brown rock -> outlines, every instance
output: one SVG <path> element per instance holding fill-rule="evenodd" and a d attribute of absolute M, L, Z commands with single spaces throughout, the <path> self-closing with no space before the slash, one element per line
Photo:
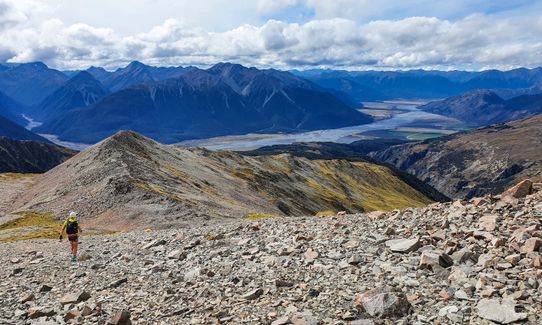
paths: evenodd
<path fill-rule="evenodd" d="M 55 313 L 53 309 L 51 308 L 33 307 L 35 308 L 30 308 L 28 311 L 28 316 L 30 319 L 34 319 L 42 317 L 47 317 L 55 315 Z"/>
<path fill-rule="evenodd" d="M 524 253 L 534 252 L 538 251 L 541 246 L 542 248 L 542 239 L 534 237 L 527 240 L 525 243 L 521 248 L 521 252 Z"/>
<path fill-rule="evenodd" d="M 473 205 L 477 207 L 480 206 L 484 205 L 488 203 L 490 203 L 484 198 L 476 197 L 478 198 L 473 198 L 472 201 Z"/>
<path fill-rule="evenodd" d="M 480 229 L 491 232 L 495 230 L 496 229 L 496 225 L 499 217 L 496 215 L 484 215 L 479 219 L 479 223 L 478 225 Z"/>
<path fill-rule="evenodd" d="M 441 300 L 447 301 L 451 300 L 454 296 L 453 292 L 450 290 L 444 290 L 440 291 L 439 296 L 443 299 Z"/>
<path fill-rule="evenodd" d="M 92 257 L 88 254 L 82 254 L 78 257 L 78 261 L 82 262 L 83 261 L 87 261 L 91 259 Z"/>
<path fill-rule="evenodd" d="M 304 254 L 305 259 L 308 260 L 314 260 L 319 257 L 319 253 L 316 251 L 310 248 L 308 248 Z"/>
<path fill-rule="evenodd" d="M 79 311 L 75 310 L 70 310 L 64 317 L 64 321 L 67 322 L 70 320 L 74 319 L 82 315 L 81 314 Z"/>
<path fill-rule="evenodd" d="M 539 256 L 538 256 L 533 259 L 533 267 L 539 269 L 541 269 L 542 267 L 542 258 Z"/>
<path fill-rule="evenodd" d="M 117 311 L 116 313 L 111 319 L 108 323 L 108 325 L 131 325 L 132 323 L 130 319 L 131 316 L 129 312 L 125 310 L 120 310 L 122 311 Z"/>
<path fill-rule="evenodd" d="M 453 265 L 453 259 L 448 255 L 441 252 L 435 251 L 424 251 L 421 255 L 419 265 L 419 269 L 433 269 L 436 264 L 445 268 Z"/>
<path fill-rule="evenodd" d="M 506 197 L 521 198 L 533 193 L 533 182 L 527 179 L 522 181 L 514 186 L 510 188 L 501 194 L 501 199 Z"/>
<path fill-rule="evenodd" d="M 513 265 L 515 265 L 519 262 L 521 258 L 520 254 L 513 254 L 505 257 L 505 260 Z"/>
<path fill-rule="evenodd" d="M 25 295 L 20 299 L 20 300 L 21 303 L 25 303 L 29 301 L 33 301 L 35 299 L 35 295 L 33 293 L 29 293 Z"/>
<path fill-rule="evenodd" d="M 82 308 L 81 312 L 81 316 L 85 317 L 91 315 L 93 310 L 92 309 L 92 308 L 86 305 Z"/>
<path fill-rule="evenodd" d="M 355 307 L 361 310 L 365 310 L 370 316 L 381 318 L 388 318 L 403 317 L 410 313 L 411 309 L 411 306 L 406 296 L 402 292 L 396 291 L 391 288 L 384 287 L 371 290 L 365 292 L 357 295 L 354 304 Z"/>
<path fill-rule="evenodd" d="M 71 303 L 75 303 L 88 300 L 91 297 L 90 294 L 85 291 L 80 291 L 82 292 L 76 292 L 65 295 L 60 301 L 63 305 L 69 304 Z"/>

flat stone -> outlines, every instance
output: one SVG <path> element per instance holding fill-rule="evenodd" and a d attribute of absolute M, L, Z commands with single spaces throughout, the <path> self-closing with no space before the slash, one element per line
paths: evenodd
<path fill-rule="evenodd" d="M 85 291 L 80 291 L 82 292 L 77 292 L 71 293 L 66 295 L 60 299 L 60 303 L 64 305 L 67 304 L 75 303 L 88 300 L 91 296 L 90 294 Z"/>
<path fill-rule="evenodd" d="M 411 239 L 399 239 L 389 240 L 385 242 L 385 245 L 393 252 L 403 253 L 407 253 L 415 251 L 419 249 L 421 245 L 419 238 L 415 238 Z"/>
<path fill-rule="evenodd" d="M 153 240 L 149 243 L 143 246 L 143 249 L 150 249 L 150 248 L 159 246 L 167 244 L 166 243 L 166 241 L 162 239 L 157 239 Z"/>
<path fill-rule="evenodd" d="M 517 313 L 515 310 L 515 302 L 508 300 L 504 300 L 501 302 L 497 299 L 486 299 L 484 298 L 479 301 L 477 305 L 478 313 L 477 313 L 479 317 L 496 322 L 502 324 L 508 324 L 527 319 L 528 315 L 525 313 Z"/>
<path fill-rule="evenodd" d="M 48 317 L 52 316 L 56 314 L 52 308 L 35 307 L 28 309 L 28 316 L 30 319 L 34 319 L 42 317 Z"/>
<path fill-rule="evenodd" d="M 123 284 L 123 283 L 127 283 L 128 279 L 126 278 L 122 278 L 120 279 L 119 279 L 111 283 L 108 287 L 111 288 L 116 288 Z"/>
<path fill-rule="evenodd" d="M 478 225 L 480 229 L 490 232 L 495 230 L 499 216 L 497 215 L 484 215 L 479 219 L 479 223 Z"/>
<path fill-rule="evenodd" d="M 250 291 L 241 296 L 242 299 L 249 300 L 254 300 L 260 297 L 263 293 L 263 289 L 259 288 Z"/>
<path fill-rule="evenodd" d="M 318 325 L 319 323 L 318 321 L 312 314 L 308 313 L 298 313 L 293 315 L 290 319 L 290 321 L 292 325 Z"/>
<path fill-rule="evenodd" d="M 347 260 L 348 264 L 353 265 L 357 265 L 361 263 L 362 263 L 363 259 L 358 254 L 354 254 Z"/>
<path fill-rule="evenodd" d="M 168 252 L 167 258 L 170 259 L 179 260 L 183 260 L 186 258 L 187 254 L 181 250 L 179 249 L 175 250 L 174 250 L 169 253 Z"/>

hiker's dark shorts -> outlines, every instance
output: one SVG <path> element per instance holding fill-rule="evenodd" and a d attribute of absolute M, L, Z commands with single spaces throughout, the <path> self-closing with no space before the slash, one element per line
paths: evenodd
<path fill-rule="evenodd" d="M 78 242 L 78 236 L 76 235 L 74 236 L 68 236 L 68 240 L 72 242 Z"/>

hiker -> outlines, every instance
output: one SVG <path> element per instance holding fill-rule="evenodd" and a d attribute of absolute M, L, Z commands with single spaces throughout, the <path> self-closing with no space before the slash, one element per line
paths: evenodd
<path fill-rule="evenodd" d="M 82 230 L 78 223 L 76 219 L 77 215 L 75 212 L 71 212 L 68 219 L 64 223 L 60 232 L 60 241 L 62 241 L 62 237 L 65 230 L 71 246 L 72 262 L 77 262 L 78 237 L 78 233 L 83 231 Z"/>

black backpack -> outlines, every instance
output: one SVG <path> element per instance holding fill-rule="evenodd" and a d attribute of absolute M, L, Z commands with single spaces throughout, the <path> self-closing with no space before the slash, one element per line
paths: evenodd
<path fill-rule="evenodd" d="M 77 234 L 78 232 L 78 222 L 76 221 L 70 222 L 68 219 L 67 223 L 66 232 L 68 234 Z"/>

